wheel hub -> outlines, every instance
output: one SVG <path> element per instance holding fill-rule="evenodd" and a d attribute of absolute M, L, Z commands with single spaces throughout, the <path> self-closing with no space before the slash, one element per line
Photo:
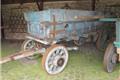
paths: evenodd
<path fill-rule="evenodd" d="M 65 59 L 62 58 L 58 59 L 57 64 L 59 66 L 63 66 L 64 62 L 64 60 Z"/>

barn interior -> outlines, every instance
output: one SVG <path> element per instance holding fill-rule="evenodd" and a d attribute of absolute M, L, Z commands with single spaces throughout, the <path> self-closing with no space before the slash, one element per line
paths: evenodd
<path fill-rule="evenodd" d="M 0 55 L 1 74 L 0 79 L 3 80 L 120 80 L 120 73 L 119 54 L 117 54 L 117 60 L 116 57 L 111 59 L 115 62 L 116 65 L 112 71 L 111 69 L 115 65 L 110 65 L 110 69 L 106 68 L 106 64 L 110 64 L 105 61 L 108 57 L 108 54 L 106 57 L 105 55 L 107 51 L 106 50 L 109 44 L 110 43 L 114 43 L 117 37 L 120 43 L 120 28 L 116 28 L 117 24 L 120 27 L 120 0 L 1 0 L 1 57 Z M 100 13 L 100 15 L 98 16 L 83 16 L 79 18 L 83 20 L 81 23 L 85 23 L 91 21 L 96 21 L 101 22 L 101 20 L 103 24 L 99 24 L 97 30 L 96 28 L 90 32 L 96 32 L 94 33 L 89 33 L 92 34 L 87 39 L 81 36 L 79 40 L 75 40 L 76 36 L 71 40 L 67 42 L 63 40 L 59 43 L 56 44 L 64 44 L 64 46 L 70 46 L 70 50 L 72 46 L 77 46 L 77 50 L 73 48 L 69 51 L 69 58 L 65 68 L 60 73 L 51 75 L 46 69 L 43 65 L 45 66 L 46 63 L 44 63 L 43 58 L 44 54 L 36 54 L 31 57 L 31 55 L 28 56 L 24 55 L 22 56 L 25 58 L 21 58 L 17 59 L 18 54 L 20 53 L 25 54 L 25 51 L 20 47 L 23 47 L 23 44 L 27 38 L 26 37 L 28 34 L 28 25 L 29 21 L 26 20 L 25 15 L 24 13 L 29 12 L 39 12 L 43 11 L 52 10 L 52 9 L 58 11 L 56 10 L 62 9 L 67 11 L 68 10 L 88 11 L 92 11 Z M 61 59 L 55 60 L 59 62 L 58 66 L 64 64 L 64 59 L 60 58 Z M 56 26 L 57 22 L 55 21 L 54 16 L 52 17 L 53 21 L 50 25 Z M 110 22 L 103 22 L 107 19 L 104 20 L 103 18 L 107 18 L 105 17 L 109 18 Z M 117 47 L 115 47 L 115 53 L 117 53 Z M 46 19 L 48 18 L 48 14 L 45 14 Z M 84 28 L 84 29 L 85 31 L 90 29 Z M 65 14 L 65 11 L 62 15 L 66 14 L 67 12 Z M 65 25 L 66 28 L 69 25 Z M 49 50 L 44 53 L 46 54 Z M 120 46 L 119 48 L 119 53 L 120 51 Z M 47 46 L 47 49 L 49 45 L 47 45 Z M 42 47 L 46 47 L 46 46 L 42 46 Z M 61 60 L 62 62 L 58 61 Z M 70 13 L 69 11 L 68 14 Z M 28 18 L 30 17 L 29 15 Z M 37 34 L 40 35 L 42 34 Z"/>

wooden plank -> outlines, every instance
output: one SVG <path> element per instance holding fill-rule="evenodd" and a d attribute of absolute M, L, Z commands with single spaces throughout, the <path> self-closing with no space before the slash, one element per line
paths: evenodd
<path fill-rule="evenodd" d="M 75 16 L 74 18 L 77 20 L 83 21 L 96 20 L 102 18 L 104 18 L 104 16 Z"/>
<path fill-rule="evenodd" d="M 50 34 L 55 34 L 55 35 L 60 33 L 65 32 L 65 29 L 60 30 L 50 31 Z"/>
<path fill-rule="evenodd" d="M 53 21 L 52 22 L 48 21 L 45 21 L 41 22 L 41 24 L 46 25 L 56 25 L 65 24 L 69 22 L 70 24 L 70 22 L 74 22 L 78 21 L 76 22 L 81 21 L 88 21 L 97 20 L 105 17 L 103 16 L 76 16 L 74 17 L 75 21 L 67 21 L 61 22 L 57 22 L 53 16 Z"/>

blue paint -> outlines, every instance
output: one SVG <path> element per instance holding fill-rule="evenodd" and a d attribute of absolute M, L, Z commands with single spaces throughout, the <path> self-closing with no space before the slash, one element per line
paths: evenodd
<path fill-rule="evenodd" d="M 42 25 L 41 27 L 41 22 L 52 22 L 53 20 L 53 14 L 55 17 L 56 21 L 60 23 L 63 22 L 65 23 L 63 24 L 56 25 L 56 30 L 60 30 L 64 29 L 66 23 L 67 25 L 68 23 L 68 27 L 66 29 L 65 27 L 66 33 L 62 32 L 56 35 L 55 39 L 58 40 L 65 37 L 66 35 L 69 40 L 72 39 L 72 36 L 71 36 L 73 32 L 77 32 L 76 33 L 78 37 L 85 33 L 85 32 L 89 31 L 94 28 L 100 23 L 96 22 L 91 21 L 91 22 L 86 21 L 82 22 L 84 21 L 80 21 L 74 18 L 77 16 L 93 16 L 98 15 L 100 14 L 94 11 L 87 11 L 77 10 L 73 10 L 57 9 L 48 9 L 50 10 L 38 11 L 32 12 L 28 12 L 24 13 L 25 19 L 29 24 L 27 24 L 28 28 L 28 33 L 34 36 L 36 36 L 43 39 L 44 38 L 49 36 L 48 32 L 52 30 L 52 25 L 47 24 L 44 26 L 46 26 L 45 28 L 47 29 L 43 29 Z"/>
<path fill-rule="evenodd" d="M 99 21 L 108 22 L 115 22 L 116 28 L 116 41 L 114 43 L 117 48 L 120 48 L 120 18 L 102 18 L 104 19 L 100 19 Z"/>

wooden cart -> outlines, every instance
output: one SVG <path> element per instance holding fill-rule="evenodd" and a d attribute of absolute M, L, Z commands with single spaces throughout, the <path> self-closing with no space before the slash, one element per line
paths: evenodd
<path fill-rule="evenodd" d="M 100 21 L 107 22 L 114 22 L 116 26 L 116 40 L 113 42 L 109 43 L 107 48 L 106 49 L 103 62 L 104 66 L 104 69 L 108 72 L 112 72 L 114 69 L 117 62 L 118 61 L 120 61 L 120 18 L 103 18 L 101 19 L 100 20 Z"/>
<path fill-rule="evenodd" d="M 85 38 L 89 38 L 89 36 L 93 36 L 93 34 L 96 38 L 96 34 L 95 36 L 96 32 L 97 34 L 96 27 L 98 25 L 102 23 L 99 21 L 105 21 L 104 19 L 100 19 L 98 22 L 99 18 L 104 18 L 101 16 L 93 11 L 86 11 L 72 10 L 56 9 L 54 10 L 49 10 L 38 12 L 31 12 L 25 13 L 25 18 L 27 22 L 28 34 L 26 37 L 27 39 L 23 42 L 22 49 L 21 51 L 15 54 L 13 54 L 0 60 L 0 63 L 4 63 L 12 60 L 16 60 L 21 58 L 26 57 L 30 59 L 32 59 L 34 54 L 39 54 L 43 55 L 42 61 L 42 65 L 46 72 L 49 74 L 53 75 L 59 73 L 64 70 L 64 69 L 67 64 L 69 56 L 68 55 L 68 50 L 76 50 L 79 48 L 75 46 L 69 47 L 62 43 L 60 42 L 64 41 L 67 43 L 68 41 L 73 40 L 74 43 L 78 45 L 77 46 L 81 45 L 87 39 Z M 106 51 L 104 59 L 105 67 L 106 68 L 108 72 L 112 71 L 109 67 L 111 68 L 112 63 L 116 63 L 116 53 L 115 56 L 111 50 L 113 48 L 109 47 L 111 48 L 107 50 L 109 51 Z M 110 66 L 109 64 L 111 59 L 112 59 L 112 62 Z M 117 50 L 119 54 L 119 46 L 117 49 Z M 120 25 L 119 21 L 118 23 L 117 21 L 117 25 Z M 113 56 L 113 58 L 111 58 L 111 53 Z M 118 30 L 117 34 L 120 34 L 119 32 Z M 120 39 L 120 35 L 118 36 Z M 114 43 L 117 44 L 117 42 Z M 120 29 L 119 26 L 118 28 Z"/>

